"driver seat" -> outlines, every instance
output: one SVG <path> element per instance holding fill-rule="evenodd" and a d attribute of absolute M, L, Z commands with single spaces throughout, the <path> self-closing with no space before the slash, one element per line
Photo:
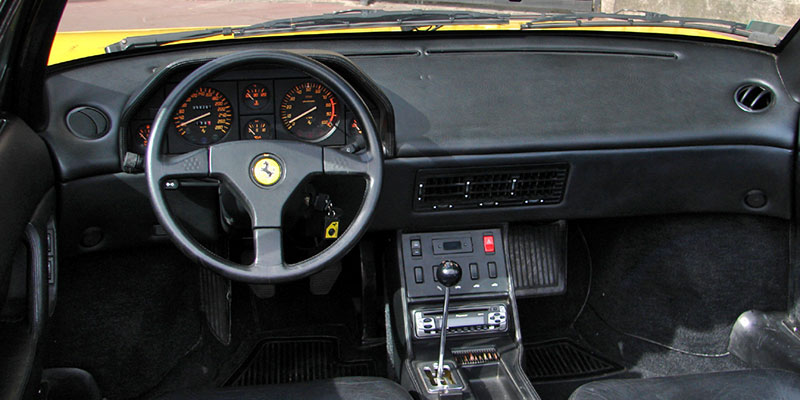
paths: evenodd
<path fill-rule="evenodd" d="M 346 377 L 299 383 L 214 389 L 200 390 L 185 390 L 169 393 L 158 398 L 159 400 L 259 400 L 306 399 L 333 400 L 347 399 L 358 400 L 412 400 L 410 393 L 393 381 L 384 378 L 370 377 Z"/>

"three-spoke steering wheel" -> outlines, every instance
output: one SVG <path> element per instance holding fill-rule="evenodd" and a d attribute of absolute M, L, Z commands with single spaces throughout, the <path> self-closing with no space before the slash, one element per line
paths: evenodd
<path fill-rule="evenodd" d="M 215 59 L 200 67 L 178 84 L 162 104 L 153 123 L 146 156 L 146 176 L 151 200 L 156 216 L 176 244 L 193 260 L 230 279 L 252 283 L 275 283 L 295 280 L 313 274 L 344 255 L 355 245 L 366 230 L 376 207 L 382 181 L 382 149 L 373 120 L 364 102 L 350 84 L 330 68 L 306 56 L 284 51 L 246 51 L 232 54 Z M 350 154 L 331 148 L 298 141 L 276 140 L 254 141 L 235 141 L 216 144 L 181 155 L 168 155 L 161 152 L 172 116 L 180 103 L 201 83 L 224 71 L 246 65 L 268 65 L 285 67 L 306 73 L 331 89 L 348 105 L 361 125 L 368 147 L 360 153 Z M 314 174 L 339 175 L 362 175 L 367 181 L 363 201 L 351 223 L 336 241 L 315 256 L 295 264 L 288 264 L 284 261 L 281 228 L 283 207 L 293 192 L 305 179 Z M 185 232 L 167 206 L 162 186 L 168 178 L 200 178 L 214 177 L 231 189 L 245 206 L 251 217 L 254 241 L 255 258 L 250 265 L 234 263 L 213 253 Z"/>

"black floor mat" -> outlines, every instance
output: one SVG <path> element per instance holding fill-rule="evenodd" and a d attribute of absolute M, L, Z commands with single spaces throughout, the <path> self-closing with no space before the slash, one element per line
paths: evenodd
<path fill-rule="evenodd" d="M 347 376 L 376 376 L 377 369 L 376 362 L 368 358 L 358 359 L 344 359 L 340 346 L 339 340 L 334 337 L 310 337 L 308 338 L 272 339 L 261 341 L 254 349 L 253 353 L 227 382 L 225 386 L 243 386 L 300 382 Z"/>
<path fill-rule="evenodd" d="M 590 221 L 582 224 L 591 252 L 593 264 L 592 288 L 587 306 L 576 326 L 582 338 L 604 355 L 622 363 L 630 371 L 645 377 L 652 377 L 740 369 L 745 366 L 727 352 L 730 330 L 733 323 L 741 313 L 750 310 L 776 311 L 785 309 L 788 284 L 787 270 L 789 263 L 789 224 L 782 220 L 745 216 L 721 215 L 695 215 L 691 216 L 670 216 Z"/>
<path fill-rule="evenodd" d="M 70 367 L 84 369 L 93 375 L 103 395 L 110 399 L 125 399 L 139 397 L 159 383 L 184 355 L 196 346 L 201 334 L 203 322 L 199 308 L 197 268 L 173 246 L 165 245 L 128 250 L 110 251 L 63 259 L 59 273 L 58 303 L 46 337 L 43 361 L 46 368 Z"/>
<path fill-rule="evenodd" d="M 568 339 L 558 339 L 545 342 L 530 344 L 525 344 L 524 361 L 524 370 L 533 384 L 545 382 L 578 379 L 594 376 L 600 376 L 622 371 L 622 367 L 609 360 L 596 355 Z"/>

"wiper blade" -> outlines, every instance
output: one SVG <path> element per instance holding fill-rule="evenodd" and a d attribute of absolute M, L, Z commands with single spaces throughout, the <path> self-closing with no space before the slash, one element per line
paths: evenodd
<path fill-rule="evenodd" d="M 776 35 L 747 29 L 749 25 L 733 21 L 706 18 L 690 17 L 678 17 L 655 12 L 632 10 L 623 10 L 616 13 L 601 13 L 597 12 L 545 15 L 532 19 L 521 25 L 521 29 L 536 29 L 560 27 L 625 26 L 657 26 L 683 28 L 692 28 L 730 34 L 748 38 L 759 43 L 770 45 L 776 45 L 781 39 Z"/>
<path fill-rule="evenodd" d="M 459 11 L 414 10 L 408 11 L 394 11 L 359 9 L 353 9 L 315 16 L 275 20 L 239 28 L 234 34 L 240 36 L 263 33 L 261 31 L 275 32 L 299 30 L 317 30 L 335 28 L 397 26 L 412 28 L 435 25 L 482 23 L 490 22 L 497 23 L 508 23 L 511 15 L 505 14 Z"/>
<path fill-rule="evenodd" d="M 154 47 L 180 41 L 200 39 L 221 36 L 243 37 L 273 33 L 350 28 L 399 27 L 406 29 L 413 29 L 425 26 L 436 26 L 452 24 L 471 24 L 478 23 L 509 24 L 510 15 L 504 14 L 473 12 L 430 11 L 426 10 L 394 11 L 355 9 L 314 16 L 295 18 L 278 19 L 248 26 L 218 28 L 169 33 L 128 37 L 110 45 L 105 48 L 107 54 L 145 47 Z"/>
<path fill-rule="evenodd" d="M 152 47 L 156 47 L 165 44 L 186 40 L 200 39 L 218 36 L 228 36 L 234 34 L 232 27 L 224 27 L 222 28 L 217 28 L 196 30 L 168 33 L 127 37 L 119 41 L 105 47 L 105 53 L 112 53 L 130 50 L 135 48 Z"/>

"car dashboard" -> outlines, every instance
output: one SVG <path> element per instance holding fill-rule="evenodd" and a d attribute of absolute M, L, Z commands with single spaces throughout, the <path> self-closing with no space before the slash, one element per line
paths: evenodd
<path fill-rule="evenodd" d="M 798 104 L 779 73 L 776 56 L 764 49 L 691 39 L 537 32 L 491 34 L 477 38 L 468 33 L 407 32 L 403 34 L 321 36 L 302 40 L 275 38 L 199 44 L 126 53 L 51 68 L 46 85 L 51 119 L 41 134 L 53 150 L 61 197 L 59 230 L 74 234 L 59 236 L 59 250 L 65 257 L 107 249 L 134 247 L 168 239 L 153 213 L 145 175 L 132 159 L 142 159 L 153 119 L 159 114 L 168 121 L 163 153 L 180 154 L 229 141 L 304 141 L 346 152 L 359 152 L 364 139 L 347 103 L 313 78 L 279 66 L 254 65 L 227 71 L 198 85 L 176 110 L 160 110 L 161 104 L 181 79 L 211 59 L 246 50 L 281 50 L 306 55 L 338 73 L 363 100 L 372 116 L 383 153 L 381 193 L 369 226 L 384 254 L 364 256 L 381 269 L 386 290 L 387 339 L 398 343 L 396 373 L 425 398 L 437 398 L 438 386 L 431 375 L 437 350 L 435 340 L 447 315 L 441 307 L 442 289 L 437 273 L 448 263 L 459 263 L 465 268 L 462 283 L 453 287 L 452 349 L 465 350 L 466 357 L 489 357 L 493 363 L 485 370 L 447 364 L 451 371 L 462 370 L 458 390 L 472 386 L 476 399 L 480 390 L 510 398 L 538 398 L 521 369 L 522 338 L 516 296 L 525 294 L 514 280 L 540 273 L 525 269 L 534 250 L 547 255 L 541 274 L 555 277 L 549 296 L 566 291 L 566 246 L 569 221 L 677 214 L 741 214 L 787 220 L 793 216 Z M 225 208 L 225 187 L 208 179 L 163 190 L 176 216 L 200 242 L 213 242 L 222 222 L 234 220 L 236 205 Z M 318 173 L 312 182 L 341 206 L 343 231 L 360 203 L 364 185 L 339 184 Z M 69 119 L 78 112 L 105 120 L 83 135 Z M 284 243 L 303 235 L 301 219 L 294 219 Z M 533 235 L 546 244 L 544 249 L 526 247 Z M 520 222 L 536 221 L 536 226 L 519 229 Z"/>

